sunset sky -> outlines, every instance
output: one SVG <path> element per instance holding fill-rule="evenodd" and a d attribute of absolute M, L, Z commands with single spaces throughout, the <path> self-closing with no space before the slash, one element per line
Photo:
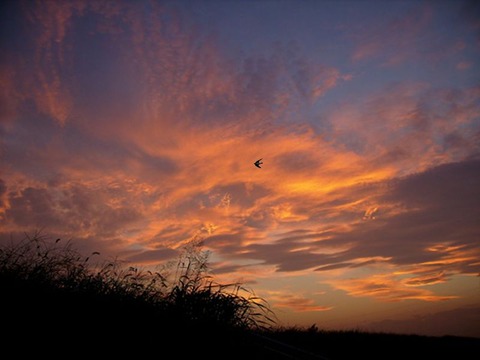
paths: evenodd
<path fill-rule="evenodd" d="M 177 257 L 184 244 L 196 239 L 209 251 L 212 273 L 219 282 L 240 281 L 271 304 L 281 325 L 316 326 L 329 329 L 359 329 L 437 335 L 480 336 L 480 8 L 477 1 L 211 1 L 3 1 L 0 10 L 0 243 L 16 241 L 39 229 L 53 238 L 71 239 L 84 252 L 98 251 L 106 258 L 115 256 L 142 267 L 152 267 Z M 261 157 L 264 163 L 260 170 L 252 164 Z"/>

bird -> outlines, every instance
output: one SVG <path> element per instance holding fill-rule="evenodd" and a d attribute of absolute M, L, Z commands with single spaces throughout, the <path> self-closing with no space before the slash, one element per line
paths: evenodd
<path fill-rule="evenodd" d="M 261 161 L 262 159 L 263 158 L 259 159 L 255 162 L 254 163 L 255 166 L 259 168 L 261 168 L 261 167 L 260 165 L 264 163 Z"/>

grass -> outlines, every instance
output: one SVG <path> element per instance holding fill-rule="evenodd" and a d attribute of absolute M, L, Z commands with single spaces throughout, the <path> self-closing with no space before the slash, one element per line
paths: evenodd
<path fill-rule="evenodd" d="M 187 246 L 176 264 L 173 276 L 168 270 L 157 272 L 146 271 L 114 261 L 94 266 L 92 260 L 98 253 L 83 256 L 69 243 L 64 243 L 60 240 L 52 241 L 40 234 L 35 234 L 18 243 L 0 248 L 0 272 L 1 308 L 9 314 L 8 321 L 3 324 L 9 331 L 10 342 L 17 342 L 21 338 L 38 347 L 49 347 L 49 351 L 56 351 L 56 347 L 50 345 L 62 343 L 80 349 L 77 344 L 88 344 L 94 348 L 102 348 L 109 353 L 119 351 L 122 356 L 126 348 L 135 353 L 162 345 L 169 346 L 181 339 L 189 345 L 180 349 L 183 355 L 217 341 L 226 346 L 246 332 L 265 329 L 272 324 L 273 314 L 264 300 L 257 297 L 239 284 L 217 284 L 207 273 L 208 254 L 200 249 L 196 243 Z M 104 344 L 115 344 L 106 348 Z"/>
<path fill-rule="evenodd" d="M 201 251 L 198 243 L 190 243 L 184 250 L 178 260 L 158 272 L 147 271 L 115 261 L 96 264 L 94 260 L 98 253 L 82 256 L 70 243 L 59 240 L 52 241 L 38 233 L 18 243 L 0 248 L 0 307 L 2 311 L 2 323 L 5 334 L 2 338 L 3 352 L 15 354 L 14 358 L 44 355 L 52 357 L 106 356 L 110 357 L 143 356 L 167 358 L 207 357 L 211 359 L 237 358 L 262 359 L 318 359 L 315 354 L 326 357 L 331 360 L 357 358 L 381 359 L 390 358 L 443 358 L 466 359 L 473 358 L 480 351 L 480 339 L 381 334 L 352 331 L 323 331 L 314 326 L 307 328 L 283 328 L 275 326 L 274 315 L 266 302 L 239 284 L 217 284 L 208 274 L 208 253 Z M 389 348 L 387 353 L 380 349 Z"/>

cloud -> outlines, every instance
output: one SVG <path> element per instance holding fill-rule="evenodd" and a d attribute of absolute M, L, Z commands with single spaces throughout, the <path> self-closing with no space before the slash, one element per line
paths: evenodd
<path fill-rule="evenodd" d="M 448 282 L 450 277 L 460 273 L 475 275 L 479 273 L 478 261 L 479 251 L 477 241 L 479 228 L 476 220 L 480 215 L 473 199 L 477 199 L 478 177 L 480 179 L 478 159 L 441 166 L 389 182 L 388 187 L 371 188 L 381 210 L 375 219 L 362 220 L 363 212 L 357 212 L 357 221 L 347 227 L 315 232 L 300 229 L 266 241 L 259 237 L 250 240 L 248 234 L 239 232 L 235 235 L 213 235 L 206 238 L 206 244 L 225 256 L 232 258 L 256 259 L 266 265 L 276 266 L 277 270 L 288 273 L 315 269 L 321 273 L 328 272 L 330 279 L 329 284 L 335 288 L 343 289 L 353 296 L 364 296 L 377 298 L 384 301 L 397 301 L 411 299 L 434 301 L 451 299 L 455 295 L 437 295 L 432 291 L 423 289 L 424 286 Z M 378 275 L 350 281 L 343 280 L 340 275 L 352 273 L 360 268 L 368 269 Z M 396 276 L 386 276 L 394 267 Z"/>
<path fill-rule="evenodd" d="M 479 211 L 475 208 L 474 200 L 479 191 L 476 186 L 480 180 L 480 160 L 467 160 L 465 161 L 441 165 L 430 169 L 422 173 L 414 174 L 393 182 L 394 186 L 393 191 L 384 197 L 385 200 L 394 201 L 401 201 L 413 208 L 418 208 L 420 205 L 425 211 L 429 210 L 439 212 L 441 214 L 436 214 L 438 218 L 447 219 L 453 217 L 458 209 L 469 209 L 474 215 Z M 471 214 L 466 213 L 456 215 L 463 218 Z"/>
<path fill-rule="evenodd" d="M 373 27 L 368 27 L 362 32 L 358 32 L 354 35 L 357 38 L 358 44 L 352 56 L 353 61 L 360 61 L 375 57 L 382 57 L 385 64 L 394 65 L 403 62 L 412 54 L 411 50 L 424 43 L 425 39 L 428 39 L 428 33 L 426 29 L 430 24 L 432 20 L 432 8 L 424 5 L 418 5 L 392 19 L 388 19 Z"/>
<path fill-rule="evenodd" d="M 436 77 L 438 71 L 449 71 L 453 68 L 464 71 L 478 54 L 480 34 L 478 20 L 478 6 L 469 1 L 443 3 L 441 7 L 431 3 L 411 4 L 401 4 L 395 11 L 395 15 L 382 16 L 382 21 L 369 21 L 368 25 L 356 29 L 350 36 L 354 43 L 351 58 L 352 62 L 357 65 L 371 64 L 381 68 L 381 72 L 390 70 L 394 67 L 402 71 L 396 74 L 389 72 L 390 75 L 399 75 L 403 78 L 419 79 L 424 74 L 431 74 Z M 450 31 L 444 32 L 445 26 L 449 27 Z"/>
<path fill-rule="evenodd" d="M 64 73 L 70 71 L 65 52 L 65 41 L 71 26 L 71 20 L 73 16 L 84 8 L 81 2 L 70 2 L 63 4 L 59 4 L 53 1 L 31 3 L 25 7 L 32 38 L 36 40 L 34 46 L 35 77 L 30 84 L 33 91 L 33 97 L 39 110 L 57 121 L 60 125 L 64 125 L 70 115 L 73 100 L 68 85 L 63 81 Z"/>
<path fill-rule="evenodd" d="M 461 71 L 463 71 L 467 70 L 471 68 L 473 64 L 471 62 L 467 61 L 462 61 L 458 63 L 457 62 L 456 68 Z"/>
<path fill-rule="evenodd" d="M 3 135 L 3 133 L 8 127 L 11 123 L 15 117 L 17 109 L 18 104 L 18 94 L 15 88 L 14 81 L 15 73 L 11 66 L 4 64 L 0 64 L 0 84 L 1 82 L 0 91 L 0 135 Z"/>
<path fill-rule="evenodd" d="M 16 226 L 23 230 L 39 229 L 58 234 L 63 234 L 69 237 L 74 233 L 76 237 L 97 236 L 101 239 L 107 239 L 117 236 L 128 229 L 133 230 L 143 221 L 139 207 L 125 197 L 120 199 L 120 191 L 108 185 L 102 188 L 96 188 L 96 184 L 61 183 L 54 186 L 29 186 L 16 191 L 12 189 L 8 194 L 8 201 L 9 205 L 4 214 L 5 223 L 10 227 Z M 110 197 L 116 192 L 118 198 L 113 199 Z"/>
<path fill-rule="evenodd" d="M 476 36 L 476 42 L 477 50 L 480 46 L 480 23 L 479 19 L 480 9 L 478 3 L 472 0 L 468 0 L 463 2 L 459 14 L 460 14 L 459 19 L 462 24 L 468 26 L 469 30 L 473 32 Z"/>
<path fill-rule="evenodd" d="M 271 164 L 279 164 L 287 157 L 288 149 L 296 140 L 287 129 L 271 134 L 272 123 L 286 121 L 291 111 L 317 98 L 333 87 L 341 76 L 339 70 L 309 61 L 296 49 L 285 46 L 272 50 L 269 55 L 239 59 L 236 64 L 222 54 L 214 39 L 198 29 L 191 20 L 157 4 L 148 12 L 141 4 L 123 3 L 107 5 L 71 2 L 65 7 L 50 2 L 43 9 L 37 2 L 28 7 L 28 23 L 32 28 L 43 30 L 28 36 L 33 40 L 15 54 L 17 58 L 33 55 L 34 66 L 25 64 L 25 68 L 37 68 L 33 73 L 19 66 L 19 84 L 28 84 L 28 91 L 19 85 L 22 96 L 15 123 L 7 135 L 13 139 L 5 153 L 6 162 L 19 172 L 33 176 L 38 180 L 60 176 L 74 180 L 85 176 L 100 177 L 106 171 L 118 179 L 139 178 L 162 198 L 162 203 L 177 207 L 176 212 L 190 207 L 195 200 L 201 202 L 206 193 L 226 190 L 232 198 L 232 211 L 251 205 L 240 203 L 272 192 L 269 186 L 254 184 L 243 166 L 270 145 L 279 147 L 271 154 Z M 274 219 L 289 206 L 275 205 L 277 210 L 249 211 L 252 216 L 244 218 L 245 224 L 254 224 L 259 214 Z M 238 174 L 237 185 L 229 185 L 232 172 Z M 299 218 L 290 211 L 289 220 Z M 249 148 L 242 154 L 237 151 L 242 148 Z M 32 101 L 37 106 L 24 106 Z M 311 139 L 307 148 L 315 145 Z M 203 207 L 205 213 L 212 207 Z"/>
<path fill-rule="evenodd" d="M 446 277 L 443 271 L 439 273 L 430 274 L 423 276 L 419 276 L 411 278 L 404 282 L 405 285 L 410 286 L 418 286 L 431 285 L 444 282 L 447 281 Z"/>
<path fill-rule="evenodd" d="M 389 166 L 396 167 L 407 173 L 418 171 L 443 163 L 457 161 L 479 153 L 477 138 L 480 109 L 478 105 L 479 89 L 475 87 L 461 89 L 433 88 L 425 83 L 404 83 L 392 84 L 378 93 L 345 105 L 330 115 L 329 119 L 335 141 L 357 153 L 369 158 L 379 166 Z M 410 168 L 414 164 L 415 168 Z"/>
<path fill-rule="evenodd" d="M 336 86 L 339 81 L 344 80 L 349 78 L 341 74 L 339 70 L 333 67 L 317 66 L 310 64 L 303 59 L 297 59 L 299 58 L 293 60 L 294 68 L 293 66 L 294 71 L 292 75 L 292 79 L 295 87 L 299 94 L 310 100 L 315 100 L 324 95 L 327 91 Z"/>
<path fill-rule="evenodd" d="M 375 275 L 370 277 L 344 280 L 336 280 L 333 285 L 337 288 L 345 291 L 350 295 L 356 297 L 371 297 L 383 302 L 394 302 L 406 300 L 441 301 L 453 299 L 457 297 L 453 295 L 448 296 L 442 295 L 436 295 L 431 291 L 419 288 L 412 288 L 412 282 L 407 280 L 406 284 L 392 276 L 386 275 Z"/>
<path fill-rule="evenodd" d="M 127 261 L 137 264 L 145 265 L 146 264 L 156 264 L 161 263 L 176 256 L 177 252 L 174 250 L 167 248 L 162 248 L 164 249 L 159 249 L 143 251 L 141 252 L 127 257 Z"/>
<path fill-rule="evenodd" d="M 340 262 L 327 265 L 324 265 L 320 267 L 315 269 L 315 271 L 327 271 L 331 272 L 332 270 L 341 269 L 345 270 L 349 268 L 352 269 L 363 267 L 372 267 L 373 265 L 377 265 L 388 264 L 391 259 L 386 257 L 376 256 L 377 257 L 365 258 L 359 258 L 353 259 L 348 262 Z"/>
<path fill-rule="evenodd" d="M 0 181 L 0 199 L 2 199 L 2 202 L 0 204 L 3 209 L 4 204 L 3 203 L 3 197 L 7 192 L 7 186 L 5 184 L 5 180 L 4 182 L 1 178 Z"/>
<path fill-rule="evenodd" d="M 270 294 L 269 298 L 270 298 L 273 306 L 279 308 L 286 308 L 292 311 L 297 312 L 315 312 L 328 311 L 334 308 L 330 306 L 325 306 L 317 305 L 313 299 L 299 295 L 293 295 L 289 293 L 284 293 L 278 292 L 276 293 Z"/>
<path fill-rule="evenodd" d="M 44 189 L 40 189 L 28 187 L 19 194 L 10 194 L 9 199 L 10 207 L 7 211 L 5 216 L 12 219 L 17 224 L 21 226 L 30 226 L 35 223 L 36 227 L 54 225 L 57 219 L 52 212 L 51 213 L 53 200 L 50 194 Z"/>
<path fill-rule="evenodd" d="M 379 203 L 396 204 L 389 213 L 387 212 L 374 221 L 359 223 L 343 234 L 339 233 L 330 235 L 333 242 L 354 244 L 348 252 L 362 257 L 379 256 L 391 258 L 391 262 L 398 264 L 416 264 L 437 262 L 447 265 L 450 270 L 472 273 L 478 272 L 478 268 L 474 266 L 472 258 L 479 250 L 475 243 L 479 228 L 475 219 L 480 215 L 473 199 L 479 196 L 477 188 L 480 176 L 478 160 L 447 164 L 391 182 L 390 190 L 379 198 Z M 446 252 L 428 251 L 429 248 L 439 244 L 464 245 Z M 464 259 L 455 264 L 453 258 Z M 347 261 L 352 258 L 346 255 Z"/>
<path fill-rule="evenodd" d="M 274 159 L 276 164 L 282 171 L 286 172 L 307 172 L 322 166 L 321 159 L 317 157 L 309 151 L 305 150 L 301 151 L 301 150 L 296 151 L 294 150 L 287 153 L 282 154 Z"/>

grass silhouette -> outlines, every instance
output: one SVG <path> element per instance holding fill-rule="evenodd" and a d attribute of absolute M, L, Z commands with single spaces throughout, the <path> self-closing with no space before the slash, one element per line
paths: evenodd
<path fill-rule="evenodd" d="M 273 323 L 273 313 L 263 299 L 257 297 L 239 284 L 217 284 L 207 273 L 207 260 L 208 254 L 199 250 L 198 244 L 191 244 L 185 248 L 176 265 L 174 277 L 166 273 L 143 270 L 114 261 L 92 266 L 92 259 L 98 252 L 84 258 L 70 243 L 64 243 L 60 240 L 49 241 L 47 237 L 38 233 L 27 237 L 22 242 L 0 248 L 0 280 L 2 309 L 8 309 L 9 319 L 4 325 L 11 330 L 8 339 L 15 342 L 22 338 L 41 348 L 53 343 L 61 343 L 78 349 L 79 344 L 87 344 L 110 354 L 127 350 L 135 353 L 163 343 L 169 345 L 183 338 L 187 345 L 182 351 L 182 355 L 195 351 L 209 343 L 219 341 L 222 346 L 233 346 L 232 342 L 242 338 L 246 332 L 265 328 Z M 56 347 L 50 346 L 50 351 L 54 351 Z"/>
<path fill-rule="evenodd" d="M 37 232 L 20 242 L 0 248 L 0 304 L 4 334 L 1 344 L 3 352 L 17 358 L 46 355 L 50 358 L 91 357 L 106 357 L 147 356 L 162 359 L 198 357 L 213 359 L 237 358 L 262 359 L 340 359 L 363 358 L 375 359 L 436 358 L 473 359 L 480 348 L 480 339 L 453 337 L 431 337 L 412 335 L 377 334 L 358 331 L 323 331 L 314 326 L 307 328 L 290 327 L 284 328 L 275 326 L 274 315 L 266 302 L 239 284 L 217 284 L 208 274 L 208 253 L 202 251 L 198 243 L 193 242 L 186 246 L 178 260 L 158 272 L 141 270 L 116 260 L 95 265 L 91 259 L 100 254 L 95 252 L 86 257 L 80 254 L 69 242 L 53 241 Z M 386 354 L 384 347 L 391 349 Z"/>

